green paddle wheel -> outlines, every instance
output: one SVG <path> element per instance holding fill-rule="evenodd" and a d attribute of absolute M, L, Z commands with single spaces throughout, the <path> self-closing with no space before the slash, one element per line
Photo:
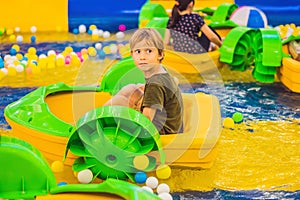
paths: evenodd
<path fill-rule="evenodd" d="M 276 68 L 281 66 L 282 52 L 282 48 L 281 39 L 279 34 L 277 30 L 273 29 L 266 29 L 262 28 L 258 29 L 253 29 L 245 27 L 236 27 L 229 32 L 224 41 L 220 49 L 220 61 L 229 64 L 232 70 L 244 71 L 249 68 L 253 66 L 252 76 L 259 82 L 270 83 L 275 81 Z"/>

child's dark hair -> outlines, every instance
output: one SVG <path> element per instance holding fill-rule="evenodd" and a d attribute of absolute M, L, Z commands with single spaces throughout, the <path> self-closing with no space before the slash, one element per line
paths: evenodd
<path fill-rule="evenodd" d="M 176 0 L 176 2 L 172 10 L 172 12 L 171 23 L 169 24 L 167 28 L 173 28 L 175 25 L 179 20 L 180 16 L 179 11 L 183 11 L 187 9 L 188 6 L 192 1 L 194 5 L 194 0 Z"/>

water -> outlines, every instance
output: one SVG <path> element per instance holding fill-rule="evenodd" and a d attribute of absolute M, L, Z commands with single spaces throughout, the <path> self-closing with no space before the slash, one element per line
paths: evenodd
<path fill-rule="evenodd" d="M 172 176 L 166 182 L 173 191 L 173 199 L 218 199 L 222 200 L 247 199 L 300 199 L 300 148 L 300 94 L 292 93 L 279 82 L 268 84 L 256 83 L 250 77 L 250 81 L 240 80 L 243 75 L 247 76 L 246 72 L 240 76 L 235 76 L 226 70 L 221 72 L 224 79 L 224 84 L 221 91 L 216 87 L 208 87 L 204 84 L 198 83 L 191 83 L 192 87 L 182 84 L 180 86 L 184 92 L 198 92 L 211 93 L 218 96 L 220 103 L 223 117 L 231 117 L 234 112 L 242 112 L 244 119 L 243 123 L 237 124 L 234 130 L 224 129 L 221 135 L 216 160 L 212 168 L 207 170 L 174 168 L 171 172 L 177 176 Z M 36 84 L 24 84 L 21 80 L 12 86 L 0 86 L 0 123 L 1 131 L 10 131 L 10 127 L 5 120 L 3 111 L 6 105 L 13 102 L 35 89 L 37 85 L 50 84 L 58 79 L 48 81 L 46 76 Z M 36 44 L 40 52 L 44 52 L 48 49 L 63 49 L 67 44 L 81 48 L 90 44 L 76 43 L 48 43 Z M 99 70 L 99 62 L 92 62 L 96 70 Z M 14 80 L 6 81 L 5 84 L 12 84 Z M 6 52 L 9 45 L 2 51 Z M 67 74 L 60 74 L 62 78 Z M 71 82 L 75 79 L 67 80 Z"/>

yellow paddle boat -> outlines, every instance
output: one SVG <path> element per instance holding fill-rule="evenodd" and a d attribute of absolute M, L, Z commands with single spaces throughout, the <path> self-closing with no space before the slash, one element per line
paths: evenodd
<path fill-rule="evenodd" d="M 300 36 L 295 36 L 291 35 L 286 41 L 283 41 L 283 52 L 289 55 L 291 54 L 291 57 L 284 57 L 282 60 L 282 65 L 278 71 L 277 75 L 282 83 L 288 88 L 292 91 L 295 92 L 300 93 L 300 63 L 299 61 L 295 59 L 300 54 L 296 55 L 298 53 L 292 49 L 289 50 L 288 46 L 289 42 L 292 42 L 300 39 Z"/>
<path fill-rule="evenodd" d="M 89 168 L 88 163 L 80 163 L 82 157 L 90 158 L 91 162 L 101 160 L 94 165 L 100 165 L 104 172 L 95 175 L 103 179 L 110 177 L 122 179 L 131 178 L 134 170 L 133 159 L 139 155 L 147 155 L 150 163 L 147 171 L 160 164 L 167 164 L 173 166 L 177 166 L 201 168 L 210 168 L 216 156 L 216 150 L 221 128 L 221 118 L 219 102 L 216 96 L 202 93 L 183 93 L 184 105 L 184 133 L 171 135 L 160 135 L 152 123 L 144 115 L 130 108 L 121 106 L 101 106 L 124 85 L 131 83 L 140 83 L 144 81 L 143 73 L 134 66 L 115 65 L 107 71 L 102 80 L 100 87 L 94 86 L 71 86 L 61 83 L 41 87 L 28 94 L 17 101 L 8 105 L 5 109 L 5 117 L 12 129 L 14 136 L 21 138 L 36 147 L 48 160 L 65 160 L 66 165 L 80 166 L 84 168 Z M 127 166 L 131 169 L 117 170 L 115 165 L 116 161 L 121 166 Z M 128 159 L 121 159 L 119 155 L 127 155 Z M 123 172 L 127 170 L 131 173 Z"/>

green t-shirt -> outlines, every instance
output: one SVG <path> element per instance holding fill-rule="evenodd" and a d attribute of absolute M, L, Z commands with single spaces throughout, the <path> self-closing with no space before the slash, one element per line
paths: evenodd
<path fill-rule="evenodd" d="M 142 108 L 142 111 L 144 107 L 148 107 L 156 109 L 156 113 L 152 121 L 158 130 L 160 134 L 166 134 L 183 133 L 183 102 L 181 92 L 178 86 L 175 82 L 173 78 L 167 73 L 159 73 L 161 74 L 156 74 L 147 79 L 146 80 L 145 88 L 144 93 L 144 97 L 141 110 Z"/>

